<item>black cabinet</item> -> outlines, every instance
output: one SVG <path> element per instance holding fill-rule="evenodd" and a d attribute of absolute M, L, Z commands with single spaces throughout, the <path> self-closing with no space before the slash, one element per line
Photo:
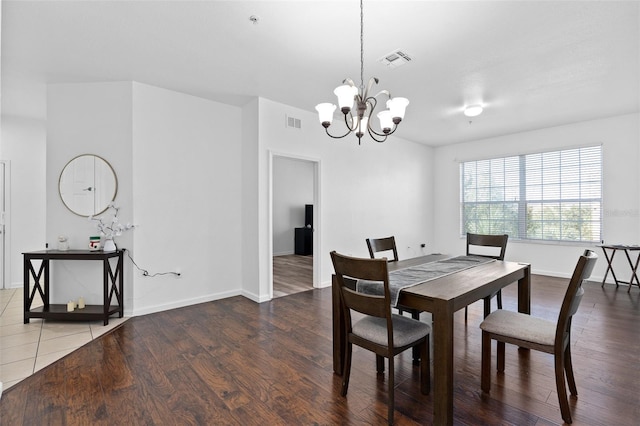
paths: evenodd
<path fill-rule="evenodd" d="M 295 244 L 294 253 L 297 255 L 313 255 L 313 228 L 295 228 Z"/>

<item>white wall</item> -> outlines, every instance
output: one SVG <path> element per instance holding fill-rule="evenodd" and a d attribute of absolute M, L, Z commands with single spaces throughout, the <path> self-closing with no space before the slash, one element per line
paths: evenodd
<path fill-rule="evenodd" d="M 318 162 L 320 168 L 319 199 L 314 202 L 314 219 L 317 225 L 314 237 L 319 243 L 319 250 L 314 251 L 314 262 L 318 262 L 321 285 L 329 285 L 332 269 L 329 253 L 332 250 L 363 257 L 368 257 L 365 238 L 395 234 L 401 259 L 432 252 L 433 242 L 433 157 L 431 148 L 392 137 L 386 143 L 378 144 L 364 137 L 361 147 L 354 136 L 339 140 L 330 139 L 319 124 L 315 114 L 261 98 L 259 102 L 259 194 L 259 243 L 261 268 L 268 270 L 270 265 L 269 200 L 270 153 L 295 156 Z M 302 119 L 302 129 L 285 128 L 285 115 Z M 260 274 L 260 294 L 268 294 L 267 274 Z M 424 250 L 419 247 L 422 242 L 428 244 Z"/>
<path fill-rule="evenodd" d="M 133 219 L 131 150 L 132 114 L 131 104 L 132 82 L 116 82 L 111 83 L 71 84 L 56 84 L 47 86 L 47 148 L 46 177 L 46 207 L 43 212 L 46 216 L 46 231 L 45 236 L 50 248 L 56 248 L 58 235 L 67 235 L 71 249 L 84 249 L 88 247 L 88 236 L 96 234 L 95 224 L 69 211 L 61 201 L 58 190 L 59 175 L 68 161 L 80 154 L 95 154 L 109 162 L 115 171 L 118 181 L 118 189 L 115 202 L 121 207 L 120 218 L 125 223 Z M 57 261 L 52 263 L 51 303 L 62 303 L 83 296 L 88 304 L 102 304 L 102 269 L 99 262 Z M 131 268 L 127 265 L 125 272 L 125 310 L 131 310 Z M 126 234 L 116 240 L 120 246 L 132 249 L 131 236 Z"/>
<path fill-rule="evenodd" d="M 135 222 L 141 226 L 133 232 L 135 247 L 133 254 L 136 262 L 151 273 L 173 271 L 178 267 L 182 275 L 178 278 L 172 275 L 149 278 L 136 272 L 134 278 L 133 313 L 137 315 L 240 294 L 242 261 L 241 256 L 241 149 L 240 140 L 241 112 L 238 108 L 167 90 L 138 83 L 133 84 L 133 167 L 135 171 L 133 186 Z"/>
<path fill-rule="evenodd" d="M 109 161 L 115 170 L 119 184 L 116 202 L 121 208 L 121 220 L 135 222 L 139 227 L 117 239 L 118 246 L 127 248 L 137 264 L 151 275 L 180 269 L 181 277 L 171 275 L 145 276 L 125 257 L 125 315 L 138 315 L 239 294 L 241 290 L 241 172 L 240 147 L 241 109 L 138 83 L 137 82 L 51 85 L 48 90 L 47 209 L 47 240 L 53 248 L 58 234 L 69 235 L 71 248 L 85 248 L 88 236 L 95 233 L 95 227 L 86 219 L 69 212 L 60 201 L 57 190 L 58 175 L 68 160 L 81 153 L 97 154 Z M 65 281 L 65 286 L 52 286 L 53 303 L 84 295 L 88 303 L 101 303 L 101 268 L 81 262 L 56 262 L 52 283 Z"/>
<path fill-rule="evenodd" d="M 2 116 L 1 131 L 2 144 L 0 154 L 0 159 L 10 162 L 10 173 L 7 177 L 10 189 L 6 195 L 9 206 L 7 220 L 6 237 L 7 262 L 5 267 L 9 269 L 6 287 L 22 287 L 23 279 L 23 252 L 44 249 L 46 241 L 45 235 L 46 223 L 45 212 L 46 202 L 46 125 L 45 121 L 24 117 Z"/>
<path fill-rule="evenodd" d="M 274 157 L 273 162 L 273 231 L 273 255 L 294 254 L 294 228 L 305 226 L 305 204 L 313 204 L 314 178 L 314 167 L 312 162 L 282 157 Z"/>
<path fill-rule="evenodd" d="M 438 202 L 435 211 L 435 236 L 439 250 L 446 253 L 462 253 L 466 242 L 460 237 L 459 206 L 459 163 L 463 161 L 545 150 L 553 150 L 599 143 L 603 145 L 604 186 L 603 191 L 604 213 L 604 240 L 608 243 L 620 243 L 637 244 L 640 239 L 640 176 L 637 164 L 640 159 L 640 125 L 638 113 L 573 124 L 449 146 L 440 147 L 435 150 L 434 175 L 438 177 L 433 199 Z M 573 269 L 577 258 L 585 248 L 595 249 L 601 257 L 593 273 L 593 280 L 602 280 L 606 265 L 601 249 L 589 245 L 527 243 L 510 240 L 505 259 L 530 262 L 534 273 L 556 276 L 569 276 Z M 619 264 L 620 270 L 627 271 L 628 265 Z"/>
<path fill-rule="evenodd" d="M 258 182 L 259 171 L 258 165 L 259 125 L 259 99 L 255 98 L 246 104 L 242 109 L 241 144 L 241 156 L 242 160 L 241 169 L 241 195 L 242 199 L 241 218 L 241 225 L 242 257 L 244 261 L 241 268 L 242 282 L 242 294 L 246 297 L 258 302 L 269 300 L 268 292 L 260 293 L 260 277 L 271 273 L 266 267 L 265 263 L 258 260 L 260 255 L 259 234 L 259 205 Z"/>

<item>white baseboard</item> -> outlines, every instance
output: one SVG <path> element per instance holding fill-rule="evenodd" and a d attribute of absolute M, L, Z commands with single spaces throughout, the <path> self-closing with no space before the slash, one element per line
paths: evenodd
<path fill-rule="evenodd" d="M 165 304 L 150 306 L 139 309 L 134 309 L 131 316 L 137 316 L 149 314 L 168 310 L 212 301 L 241 295 L 241 290 L 234 290 L 232 291 L 222 292 L 194 298 L 180 300 Z"/>
<path fill-rule="evenodd" d="M 242 296 L 243 296 L 257 303 L 262 303 L 271 300 L 271 298 L 267 295 L 258 295 L 254 293 L 248 292 L 244 290 L 242 292 Z"/>

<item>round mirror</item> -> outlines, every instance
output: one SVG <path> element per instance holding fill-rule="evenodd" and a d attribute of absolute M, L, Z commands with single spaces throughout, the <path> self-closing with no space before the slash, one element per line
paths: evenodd
<path fill-rule="evenodd" d="M 67 163 L 60 174 L 59 183 L 59 192 L 64 205 L 72 212 L 80 216 L 93 216 L 104 212 L 115 198 L 117 193 L 117 177 L 111 165 L 101 157 L 89 154 L 85 154 L 76 157 Z"/>

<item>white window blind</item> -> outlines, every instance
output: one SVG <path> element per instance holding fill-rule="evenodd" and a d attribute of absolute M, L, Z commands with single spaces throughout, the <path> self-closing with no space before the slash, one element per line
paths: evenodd
<path fill-rule="evenodd" d="M 466 232 L 486 234 L 509 234 L 510 238 L 526 240 L 594 242 L 602 240 L 602 146 L 591 146 L 572 149 L 466 162 L 460 164 L 461 186 L 461 228 L 463 236 Z"/>

